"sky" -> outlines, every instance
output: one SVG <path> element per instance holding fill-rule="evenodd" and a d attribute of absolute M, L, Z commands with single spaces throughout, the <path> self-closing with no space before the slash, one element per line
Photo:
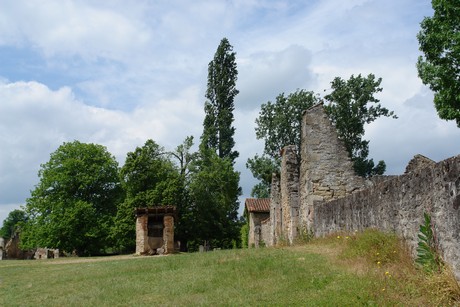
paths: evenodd
<path fill-rule="evenodd" d="M 328 91 L 334 77 L 349 78 L 352 74 L 365 76 L 371 73 L 382 79 L 383 91 L 377 95 L 382 105 L 396 112 L 398 119 L 382 118 L 367 126 L 365 138 L 370 140 L 370 158 L 387 162 L 387 174 L 402 174 L 409 160 L 416 154 L 422 154 L 436 161 L 460 154 L 460 129 L 453 123 L 439 119 L 433 106 L 433 94 L 418 78 L 415 65 L 420 53 L 416 37 L 423 17 L 432 15 L 431 1 L 425 0 L 227 0 L 163 1 L 135 0 L 131 1 L 115 0 L 0 0 L 0 225 L 10 211 L 24 205 L 39 179 L 37 174 L 41 166 L 63 142 L 79 141 L 104 145 L 122 167 L 127 153 L 151 139 L 171 151 L 191 134 L 198 142 L 202 132 L 208 66 L 222 38 L 226 37 L 236 52 L 238 71 L 237 88 L 240 92 L 235 101 L 236 150 L 241 154 L 235 168 L 241 173 L 242 201 L 248 197 L 256 181 L 245 167 L 247 159 L 263 152 L 263 142 L 256 139 L 254 128 L 261 104 L 274 100 L 278 94 L 303 89 L 322 94 Z"/>

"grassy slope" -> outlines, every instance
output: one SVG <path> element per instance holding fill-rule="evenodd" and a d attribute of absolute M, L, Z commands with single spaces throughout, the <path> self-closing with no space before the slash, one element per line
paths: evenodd
<path fill-rule="evenodd" d="M 219 251 L 207 253 L 183 254 L 164 257 L 123 257 L 91 259 L 60 259 L 36 261 L 0 261 L 0 306 L 22 306 L 61 305 L 110 306 L 145 305 L 254 305 L 345 306 L 397 305 L 401 304 L 424 305 L 429 299 L 425 299 L 422 292 L 396 283 L 389 284 L 384 268 L 367 266 L 361 261 L 341 260 L 341 245 L 331 241 L 286 248 L 272 248 Z M 402 297 L 397 291 L 406 291 Z"/>

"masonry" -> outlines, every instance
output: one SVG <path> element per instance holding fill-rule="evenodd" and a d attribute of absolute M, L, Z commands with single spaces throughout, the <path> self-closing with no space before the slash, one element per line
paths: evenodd
<path fill-rule="evenodd" d="M 266 240 L 273 245 L 284 239 L 292 244 L 301 231 L 308 231 L 317 236 L 323 236 L 333 232 L 362 230 L 366 228 L 375 228 L 396 233 L 407 242 L 414 256 L 418 240 L 419 225 L 423 223 L 423 214 L 427 212 L 431 216 L 439 250 L 443 258 L 453 269 L 458 279 L 460 278 L 460 155 L 437 163 L 418 154 L 409 164 L 405 173 L 399 176 L 383 176 L 367 180 L 354 174 L 353 167 L 343 144 L 338 138 L 335 128 L 329 120 L 322 105 L 318 104 L 307 110 L 303 115 L 300 167 L 295 165 L 297 158 L 294 148 L 290 146 L 283 150 L 282 167 L 279 177 L 273 176 L 270 204 L 270 239 Z"/>

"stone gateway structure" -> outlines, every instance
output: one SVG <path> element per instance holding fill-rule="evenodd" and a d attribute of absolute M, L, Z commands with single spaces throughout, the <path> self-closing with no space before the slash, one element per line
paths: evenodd
<path fill-rule="evenodd" d="M 176 206 L 156 206 L 158 207 L 140 208 L 135 209 L 136 221 L 136 254 L 141 255 L 169 254 L 174 252 L 174 220 L 177 219 Z"/>
<path fill-rule="evenodd" d="M 300 166 L 294 146 L 288 146 L 282 150 L 282 164 L 279 177 L 273 175 L 270 202 L 269 236 L 267 245 L 274 245 L 282 241 L 292 243 L 303 232 L 310 233 L 317 237 L 340 231 L 352 231 L 373 228 L 394 232 L 407 242 L 415 257 L 418 238 L 419 225 L 423 224 L 423 214 L 428 213 L 431 217 L 433 229 L 437 238 L 438 248 L 444 261 L 452 267 L 458 279 L 460 279 L 460 155 L 437 163 L 421 155 L 417 155 L 410 161 L 405 173 L 398 176 L 378 176 L 368 179 L 356 176 L 344 145 L 337 135 L 336 129 L 327 117 L 322 104 L 318 104 L 305 111 L 303 117 L 301 139 Z"/>

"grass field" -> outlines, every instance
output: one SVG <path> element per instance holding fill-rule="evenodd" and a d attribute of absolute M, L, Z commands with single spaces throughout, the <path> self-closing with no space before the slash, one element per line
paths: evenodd
<path fill-rule="evenodd" d="M 434 291 L 436 283 L 432 285 L 432 292 L 426 289 L 427 279 L 410 264 L 402 264 L 407 257 L 397 241 L 370 247 L 373 243 L 356 244 L 352 246 L 349 242 L 366 242 L 358 237 L 337 236 L 292 247 L 228 250 L 211 252 L 150 257 L 121 256 L 94 258 L 65 258 L 36 261 L 0 261 L 0 306 L 140 306 L 147 305 L 188 306 L 193 305 L 284 306 L 288 305 L 311 306 L 424 306 L 455 303 L 455 292 L 444 295 Z M 439 285 L 446 287 L 444 278 Z"/>

